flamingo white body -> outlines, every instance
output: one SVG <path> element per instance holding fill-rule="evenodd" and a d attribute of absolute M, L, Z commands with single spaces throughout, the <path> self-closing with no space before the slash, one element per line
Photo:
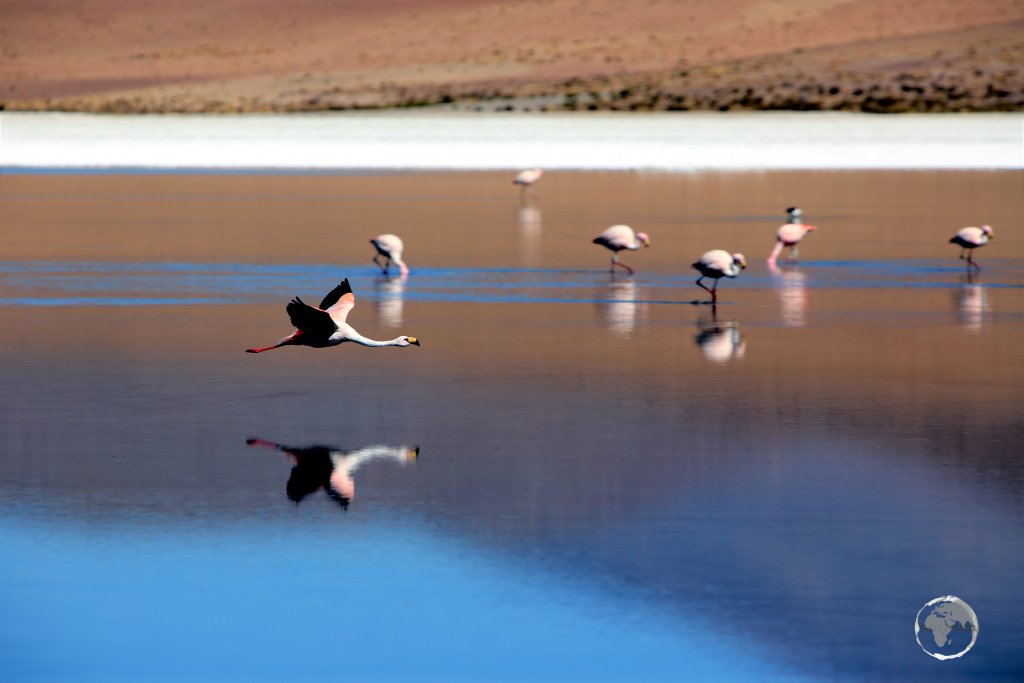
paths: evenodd
<path fill-rule="evenodd" d="M 992 227 L 988 225 L 984 225 L 980 227 L 971 226 L 960 229 L 950 241 L 950 243 L 956 244 L 962 248 L 960 259 L 966 259 L 969 265 L 981 269 L 973 260 L 972 255 L 973 250 L 987 244 L 994 237 Z"/>
<path fill-rule="evenodd" d="M 768 259 L 769 264 L 774 264 L 784 248 L 790 248 L 789 256 L 792 260 L 798 257 L 798 244 L 808 233 L 815 230 L 816 226 L 803 223 L 802 216 L 802 210 L 797 207 L 787 208 L 788 222 L 778 228 L 776 236 L 776 244 Z"/>
<path fill-rule="evenodd" d="M 420 346 L 420 342 L 414 337 L 401 336 L 391 340 L 379 341 L 364 337 L 346 322 L 347 316 L 355 304 L 355 298 L 347 278 L 325 296 L 319 307 L 309 306 L 296 297 L 285 307 L 292 324 L 296 327 L 295 331 L 272 346 L 246 349 L 246 353 L 258 353 L 290 345 L 309 346 L 315 348 L 323 348 L 351 342 L 370 347 L 396 346 L 405 347 L 412 345 Z"/>
<path fill-rule="evenodd" d="M 381 269 L 384 274 L 387 275 L 392 261 L 399 267 L 401 276 L 408 276 L 409 270 L 402 258 L 404 247 L 403 241 L 397 236 L 393 234 L 382 234 L 370 240 L 377 252 L 372 259 Z M 383 257 L 387 260 L 385 264 L 380 264 L 379 257 Z"/>
<path fill-rule="evenodd" d="M 651 241 L 648 235 L 642 232 L 637 233 L 630 226 L 618 224 L 608 228 L 592 240 L 594 244 L 602 246 L 612 251 L 610 271 L 614 272 L 616 266 L 622 267 L 631 275 L 635 272 L 633 268 L 617 260 L 619 252 L 625 250 L 637 251 L 642 247 L 650 247 Z"/>
<path fill-rule="evenodd" d="M 534 168 L 521 171 L 517 175 L 513 181 L 513 184 L 521 186 L 524 190 L 538 181 L 543 176 L 543 170 L 539 168 Z"/>
<path fill-rule="evenodd" d="M 701 256 L 699 260 L 690 265 L 701 273 L 696 284 L 712 294 L 712 303 L 717 303 L 717 289 L 718 281 L 723 277 L 736 278 L 747 265 L 743 255 L 738 253 L 732 254 L 724 250 L 716 249 L 707 252 Z M 713 278 L 714 286 L 710 289 L 701 283 L 705 277 Z"/>

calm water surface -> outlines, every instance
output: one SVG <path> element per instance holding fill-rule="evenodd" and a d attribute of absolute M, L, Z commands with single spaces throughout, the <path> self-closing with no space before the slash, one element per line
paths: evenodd
<path fill-rule="evenodd" d="M 6 681 L 286 680 L 317 675 L 369 680 L 1018 680 L 1024 676 L 1024 486 L 1019 444 L 1024 437 L 1024 198 L 1020 173 L 780 173 L 718 174 L 552 173 L 521 203 L 506 174 L 475 173 L 318 176 L 0 175 L 0 382 L 0 545 L 0 673 Z M 313 303 L 347 275 L 359 299 L 349 321 L 371 338 L 417 335 L 421 349 L 284 349 L 253 357 L 242 349 L 275 341 L 290 330 L 283 306 L 295 294 Z M 969 601 L 982 624 L 976 647 L 962 659 L 942 663 L 923 654 L 914 639 L 913 620 L 926 601 L 948 593 Z M 715 246 L 745 253 L 751 266 L 738 280 L 722 283 L 718 310 L 702 305 L 687 264 Z M 802 262 L 771 273 L 764 264 L 782 209 L 797 203 L 819 228 L 801 248 Z M 620 221 L 651 233 L 653 248 L 623 256 L 638 275 L 612 279 L 593 235 Z M 383 231 L 402 234 L 413 274 L 403 282 L 374 274 L 367 239 Z M 994 242 L 976 254 L 984 270 L 969 276 L 947 239 L 959 226 L 983 222 L 996 226 Z"/>

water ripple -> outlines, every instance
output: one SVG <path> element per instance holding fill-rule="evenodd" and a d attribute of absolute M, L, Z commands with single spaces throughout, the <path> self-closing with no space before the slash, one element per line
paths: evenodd
<path fill-rule="evenodd" d="M 29 262 L 0 262 L 0 305 L 107 306 L 140 305 L 223 304 L 274 301 L 297 295 L 313 301 L 343 277 L 349 277 L 358 297 L 373 302 L 387 297 L 374 286 L 382 278 L 365 265 L 304 264 L 51 262 L 33 261 Z M 585 303 L 610 301 L 608 297 L 594 296 L 594 290 L 608 285 L 608 273 L 602 270 L 418 268 L 405 285 L 403 299 L 410 302 L 535 303 Z M 893 261 L 823 261 L 802 263 L 799 268 L 805 276 L 804 287 L 815 289 L 933 288 L 954 290 L 963 286 L 964 268 L 943 260 L 897 260 Z M 610 299 L 616 301 L 657 304 L 693 304 L 679 295 L 692 289 L 693 275 L 688 272 L 670 275 L 646 272 L 636 277 L 650 297 L 642 299 Z M 988 261 L 982 288 L 1023 288 L 1019 276 L 1023 264 L 1018 258 Z M 731 286 L 740 289 L 772 289 L 778 285 L 777 277 L 755 265 Z"/>

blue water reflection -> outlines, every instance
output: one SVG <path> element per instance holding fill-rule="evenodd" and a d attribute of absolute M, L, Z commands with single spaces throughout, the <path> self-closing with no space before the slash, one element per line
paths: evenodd
<path fill-rule="evenodd" d="M 594 288 L 608 282 L 604 271 L 521 268 L 417 268 L 414 277 L 381 282 L 366 265 L 193 263 L 0 262 L 0 284 L 11 293 L 0 299 L 1 305 L 100 305 L 259 302 L 280 300 L 282 292 L 320 292 L 327 284 L 348 276 L 358 297 L 378 302 L 382 323 L 392 325 L 401 318 L 402 302 L 548 303 L 603 303 L 611 299 L 641 302 L 619 292 L 593 297 Z M 751 290 L 778 289 L 783 319 L 788 326 L 803 326 L 808 289 L 960 288 L 961 267 L 949 265 L 948 260 L 893 260 L 889 261 L 837 261 L 801 262 L 800 267 L 766 271 L 757 267 L 747 271 L 736 286 Z M 692 277 L 687 271 L 671 275 L 644 272 L 643 277 L 644 303 L 691 303 Z M 972 283 L 983 289 L 1020 289 L 1024 286 L 1001 277 L 1019 271 L 1018 261 L 993 259 L 985 281 Z"/>
<path fill-rule="evenodd" d="M 800 677 L 769 667 L 749 645 L 720 637 L 699 614 L 683 621 L 660 614 L 622 594 L 614 595 L 521 566 L 508 566 L 457 542 L 441 538 L 417 521 L 381 518 L 343 526 L 328 518 L 211 528 L 186 525 L 134 524 L 67 528 L 23 520 L 0 524 L 0 540 L 7 559 L 0 567 L 4 617 L 0 624 L 0 667 L 7 681 L 288 680 L 293 675 L 359 680 L 615 681 L 632 680 L 796 681 Z M 60 587 L 41 592 L 37 585 Z"/>

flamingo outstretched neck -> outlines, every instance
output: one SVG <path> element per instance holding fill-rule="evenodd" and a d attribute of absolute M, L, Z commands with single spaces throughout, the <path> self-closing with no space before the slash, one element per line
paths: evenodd
<path fill-rule="evenodd" d="M 346 322 L 348 314 L 355 307 L 355 296 L 351 289 L 347 278 L 326 295 L 318 307 L 310 306 L 296 296 L 285 308 L 296 330 L 273 345 L 246 349 L 246 353 L 259 353 L 284 346 L 295 345 L 323 348 L 351 342 L 370 347 L 397 346 L 397 347 L 420 346 L 420 341 L 415 337 L 403 335 L 390 340 L 380 341 L 363 336 Z"/>

